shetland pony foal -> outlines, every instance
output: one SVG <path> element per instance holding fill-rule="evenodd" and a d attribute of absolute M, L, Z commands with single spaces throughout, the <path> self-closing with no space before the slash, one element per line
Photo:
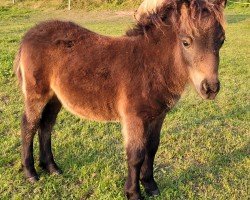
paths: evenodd
<path fill-rule="evenodd" d="M 140 17 L 146 20 L 139 21 L 135 27 L 127 32 L 126 36 L 115 38 L 99 35 L 70 22 L 52 21 L 44 22 L 29 30 L 22 40 L 18 55 L 16 56 L 15 69 L 24 95 L 25 109 L 22 119 L 21 131 L 22 141 L 22 163 L 25 176 L 32 182 L 38 180 L 38 176 L 34 167 L 33 150 L 33 139 L 37 129 L 39 134 L 40 152 L 40 166 L 50 173 L 62 173 L 54 160 L 51 148 L 51 131 L 62 105 L 71 112 L 79 116 L 98 121 L 118 121 L 122 124 L 128 164 L 128 175 L 125 185 L 125 192 L 128 199 L 133 200 L 142 199 L 139 184 L 139 180 L 149 195 L 157 195 L 159 191 L 153 176 L 153 162 L 159 143 L 160 130 L 166 113 L 172 108 L 180 97 L 187 83 L 191 80 L 199 94 L 205 99 L 214 99 L 219 90 L 218 72 L 219 50 L 224 40 L 223 17 L 224 0 L 219 0 L 213 3 L 203 0 L 167 0 L 153 13 L 142 13 Z"/>

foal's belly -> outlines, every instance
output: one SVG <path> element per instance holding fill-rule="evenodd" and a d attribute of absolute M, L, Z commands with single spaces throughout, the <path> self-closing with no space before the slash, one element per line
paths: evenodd
<path fill-rule="evenodd" d="M 70 112 L 80 117 L 96 121 L 119 121 L 119 116 L 116 108 L 115 99 L 116 99 L 114 91 L 113 92 L 111 88 L 103 89 L 104 90 L 99 89 L 91 91 L 85 86 L 80 87 L 78 86 L 62 84 L 63 83 L 56 85 L 55 84 L 52 86 L 55 93 L 58 98 L 61 102 L 64 107 Z M 107 89 L 111 89 L 111 91 L 109 90 Z"/>

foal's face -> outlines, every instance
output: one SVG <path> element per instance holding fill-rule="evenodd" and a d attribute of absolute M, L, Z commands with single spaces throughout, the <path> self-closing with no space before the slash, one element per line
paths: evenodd
<path fill-rule="evenodd" d="M 225 39 L 223 28 L 217 23 L 216 23 L 205 31 L 196 36 L 191 36 L 186 34 L 180 35 L 180 42 L 184 59 L 188 67 L 189 76 L 195 87 L 200 96 L 205 99 L 214 99 L 220 88 L 220 83 L 218 79 L 219 52 L 219 51 L 223 44 Z"/>
<path fill-rule="evenodd" d="M 219 51 L 223 44 L 225 39 L 224 31 L 222 25 L 212 16 L 205 10 L 204 13 L 202 12 L 199 23 L 197 23 L 198 19 L 193 19 L 189 16 L 187 7 L 183 6 L 181 10 L 180 27 L 180 31 L 178 35 L 179 39 L 179 45 L 181 49 L 183 59 L 186 66 L 188 67 L 189 75 L 191 81 L 202 98 L 207 99 L 214 99 L 219 91 L 220 87 L 220 83 L 218 79 L 219 52 Z"/>

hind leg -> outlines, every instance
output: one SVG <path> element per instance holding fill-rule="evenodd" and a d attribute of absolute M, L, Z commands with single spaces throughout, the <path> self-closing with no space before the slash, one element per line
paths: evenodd
<path fill-rule="evenodd" d="M 51 135 L 52 129 L 54 125 L 58 114 L 62 106 L 57 97 L 53 97 L 47 104 L 44 109 L 42 115 L 39 126 L 39 130 L 38 134 L 39 138 L 39 142 L 40 146 L 39 145 L 40 153 L 40 164 L 39 164 L 43 169 L 52 174 L 53 173 L 59 174 L 62 173 L 62 172 L 56 164 L 54 160 L 54 159 L 51 147 Z"/>
<path fill-rule="evenodd" d="M 22 146 L 22 165 L 25 176 L 27 177 L 30 182 L 34 182 L 38 180 L 38 176 L 35 169 L 34 165 L 33 150 L 33 142 L 34 136 L 38 128 L 39 122 L 43 108 L 45 103 L 41 100 L 37 100 L 31 99 L 33 100 L 26 100 L 25 103 L 25 111 L 22 118 L 21 128 Z"/>

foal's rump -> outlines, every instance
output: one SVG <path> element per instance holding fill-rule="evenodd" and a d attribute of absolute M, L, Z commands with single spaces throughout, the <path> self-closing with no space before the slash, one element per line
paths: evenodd
<path fill-rule="evenodd" d="M 118 116 L 115 105 L 117 94 L 117 84 L 113 77 L 115 72 L 112 68 L 111 55 L 105 54 L 105 50 L 110 48 L 109 39 L 92 32 L 86 29 L 80 27 L 71 22 L 49 21 L 40 24 L 33 28 L 25 35 L 21 44 L 20 51 L 17 56 L 16 73 L 20 77 L 22 90 L 26 99 L 36 99 L 47 101 L 51 98 L 56 95 L 66 109 L 79 116 L 95 120 L 117 120 Z"/>

